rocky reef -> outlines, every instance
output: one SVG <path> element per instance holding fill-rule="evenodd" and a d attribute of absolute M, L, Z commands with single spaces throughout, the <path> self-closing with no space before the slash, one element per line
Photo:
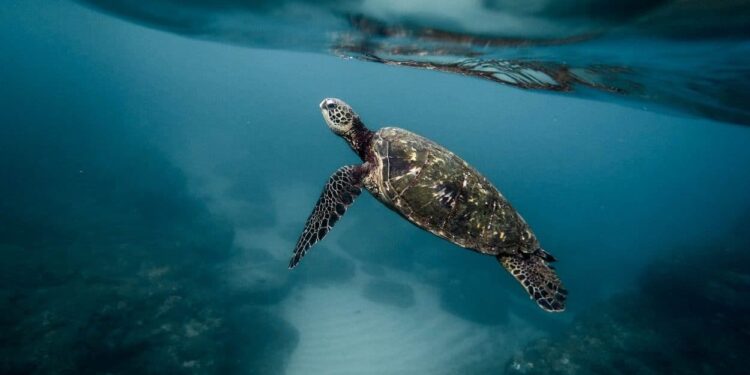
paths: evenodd
<path fill-rule="evenodd" d="M 0 186 L 0 192 L 5 198 L 0 205 L 0 309 L 0 374 L 114 373 L 241 373 L 250 369 L 263 374 L 281 373 L 286 359 L 297 344 L 297 330 L 257 298 L 229 293 L 218 269 L 231 256 L 234 234 L 231 226 L 209 212 L 203 203 L 189 193 L 185 176 L 158 151 L 120 133 L 109 134 L 79 125 L 84 129 L 74 134 L 28 131 L 26 145 L 0 152 L 0 170 L 10 175 L 13 170 L 18 183 Z M 51 157 L 40 157 L 32 151 L 46 149 Z"/>

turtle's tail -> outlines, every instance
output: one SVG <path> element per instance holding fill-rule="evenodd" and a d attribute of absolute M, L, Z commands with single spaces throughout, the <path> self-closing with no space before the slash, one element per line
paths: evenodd
<path fill-rule="evenodd" d="M 567 293 L 554 269 L 549 263 L 555 261 L 554 256 L 539 248 L 537 251 L 531 254 L 507 255 L 500 255 L 496 257 L 504 268 L 510 272 L 513 276 L 524 288 L 530 296 L 543 309 L 549 312 L 560 312 L 564 311 L 566 304 Z"/>

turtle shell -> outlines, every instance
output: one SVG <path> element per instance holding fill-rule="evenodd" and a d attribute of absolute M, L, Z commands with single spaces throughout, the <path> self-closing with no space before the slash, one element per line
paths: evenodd
<path fill-rule="evenodd" d="M 443 147 L 423 137 L 402 129 L 389 127 L 375 133 L 371 146 L 375 162 L 364 184 L 378 199 L 416 225 L 456 244 L 485 254 L 499 254 L 535 251 L 539 247 L 536 238 L 524 220 L 493 185 L 466 162 Z"/>

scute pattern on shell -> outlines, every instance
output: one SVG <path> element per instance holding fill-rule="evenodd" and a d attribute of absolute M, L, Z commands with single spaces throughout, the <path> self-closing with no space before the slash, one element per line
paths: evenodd
<path fill-rule="evenodd" d="M 414 224 L 460 246 L 482 253 L 492 255 L 519 281 L 529 295 L 546 311 L 557 312 L 564 311 L 567 293 L 554 270 L 548 263 L 556 259 L 539 247 L 539 243 L 526 222 L 491 183 L 463 160 L 443 147 L 425 138 L 399 128 L 383 128 L 374 135 L 371 146 L 374 158 L 370 171 L 363 181 L 365 186 L 382 202 Z"/>
<path fill-rule="evenodd" d="M 443 147 L 423 137 L 399 128 L 383 128 L 373 136 L 372 148 L 376 158 L 374 169 L 364 183 L 381 201 L 416 225 L 461 246 L 480 252 L 493 255 L 535 251 L 538 247 L 538 242 L 526 223 L 501 194 L 489 181 L 463 160 Z"/>

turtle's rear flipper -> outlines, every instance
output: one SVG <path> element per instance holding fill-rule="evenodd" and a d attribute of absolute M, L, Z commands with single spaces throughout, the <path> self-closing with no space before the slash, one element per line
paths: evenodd
<path fill-rule="evenodd" d="M 294 268 L 305 254 L 307 250 L 326 235 L 345 212 L 347 208 L 361 192 L 361 181 L 364 170 L 363 166 L 345 166 L 338 169 L 329 179 L 322 192 L 320 197 L 306 223 L 303 231 L 299 238 L 294 250 L 294 254 L 289 263 L 289 269 Z"/>
<path fill-rule="evenodd" d="M 542 309 L 551 312 L 560 312 L 564 310 L 567 296 L 567 291 L 562 284 L 554 269 L 549 266 L 548 262 L 554 261 L 554 258 L 548 253 L 541 249 L 532 254 L 504 255 L 496 257 L 502 266 L 510 272 Z"/>

